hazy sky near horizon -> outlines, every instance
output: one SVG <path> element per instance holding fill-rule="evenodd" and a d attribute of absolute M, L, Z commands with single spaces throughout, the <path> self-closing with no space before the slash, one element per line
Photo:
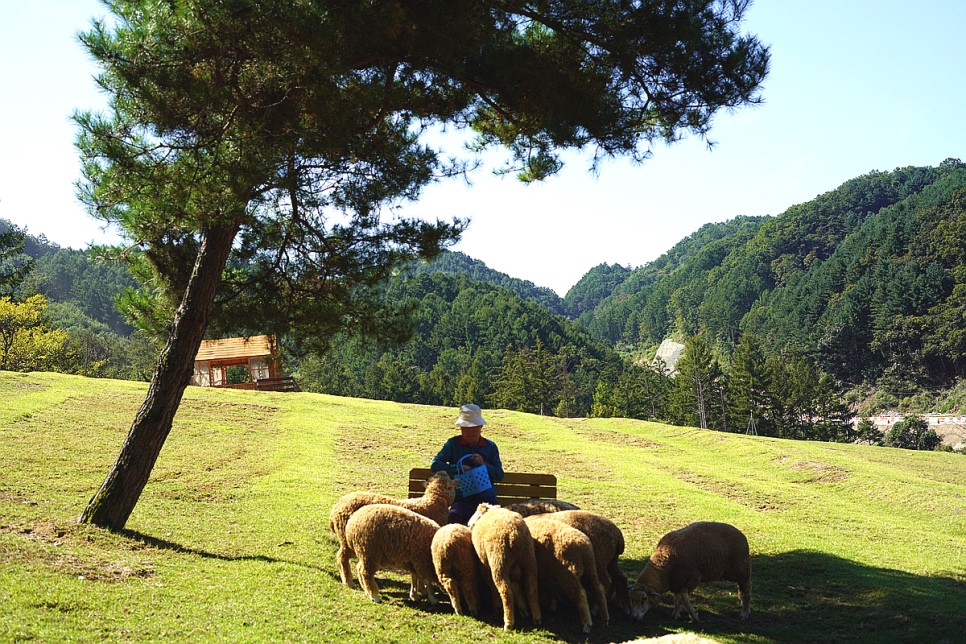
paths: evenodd
<path fill-rule="evenodd" d="M 565 294 L 590 268 L 601 263 L 640 266 L 656 258 L 706 223 L 726 221 L 740 215 L 776 215 L 869 171 L 913 165 L 937 165 L 948 157 L 966 158 L 966 84 L 962 83 L 966 60 L 966 2 L 956 0 L 757 0 L 746 13 L 745 28 L 771 47 L 772 67 L 763 92 L 765 104 L 718 114 L 710 135 L 715 147 L 691 137 L 670 146 L 656 146 L 653 157 L 639 166 L 622 160 L 605 160 L 597 176 L 589 172 L 590 157 L 569 154 L 563 173 L 540 184 L 524 186 L 511 177 L 496 177 L 489 172 L 503 157 L 473 173 L 471 186 L 459 180 L 433 186 L 404 212 L 432 219 L 470 218 L 471 225 L 455 249 L 483 261 L 492 268 Z M 115 239 L 76 200 L 74 183 L 79 177 L 79 159 L 73 144 L 77 129 L 69 117 L 75 110 L 102 109 L 107 102 L 91 80 L 97 70 L 75 36 L 106 11 L 97 0 L 0 1 L 0 217 L 62 246 L 78 248 Z"/>

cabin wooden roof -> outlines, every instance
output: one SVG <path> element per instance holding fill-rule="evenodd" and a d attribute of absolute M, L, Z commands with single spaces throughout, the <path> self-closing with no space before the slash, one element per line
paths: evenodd
<path fill-rule="evenodd" d="M 273 342 L 271 337 L 266 335 L 259 336 L 231 338 L 212 340 L 203 340 L 194 362 L 264 357 L 274 356 L 272 348 Z"/>

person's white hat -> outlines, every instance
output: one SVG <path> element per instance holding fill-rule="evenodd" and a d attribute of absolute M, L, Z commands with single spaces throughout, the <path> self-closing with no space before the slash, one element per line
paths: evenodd
<path fill-rule="evenodd" d="M 460 407 L 459 418 L 455 421 L 455 425 L 462 427 L 472 427 L 485 425 L 486 421 L 483 419 L 480 407 L 474 404 L 467 404 Z"/>

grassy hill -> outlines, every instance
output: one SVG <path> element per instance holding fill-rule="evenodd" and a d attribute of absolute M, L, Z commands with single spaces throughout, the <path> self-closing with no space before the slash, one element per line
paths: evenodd
<path fill-rule="evenodd" d="M 408 579 L 394 572 L 378 575 L 385 599 L 379 606 L 339 584 L 327 515 L 336 497 L 361 488 L 403 497 L 408 468 L 426 464 L 453 430 L 454 409 L 305 394 L 280 394 L 190 388 L 155 471 L 124 533 L 113 534 L 74 522 L 113 462 L 146 388 L 143 384 L 40 373 L 0 373 L 0 640 L 432 641 L 497 639 L 510 642 L 584 641 L 572 611 L 546 615 L 544 627 L 503 634 L 500 621 L 456 617 L 445 603 L 435 609 L 408 600 Z M 746 532 L 754 556 L 753 618 L 741 623 L 735 586 L 720 582 L 699 587 L 695 603 L 704 620 L 699 624 L 670 620 L 670 600 L 638 623 L 616 614 L 609 628 L 596 626 L 588 642 L 616 642 L 691 630 L 721 641 L 962 641 L 961 614 L 966 598 L 966 459 L 959 455 L 750 437 L 635 421 L 560 419 L 493 410 L 485 433 L 499 444 L 507 469 L 555 472 L 561 498 L 612 517 L 623 530 L 628 545 L 622 565 L 634 579 L 662 533 L 699 519 L 728 521 Z"/>

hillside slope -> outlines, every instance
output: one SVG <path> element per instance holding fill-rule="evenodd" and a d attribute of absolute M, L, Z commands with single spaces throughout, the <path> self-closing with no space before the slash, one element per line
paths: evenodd
<path fill-rule="evenodd" d="M 561 419 L 488 409 L 486 435 L 498 443 L 507 469 L 556 472 L 560 497 L 612 517 L 623 530 L 628 545 L 621 564 L 633 578 L 662 533 L 697 519 L 729 521 L 747 533 L 755 559 L 752 620 L 740 623 L 734 586 L 723 583 L 701 586 L 694 602 L 704 618 L 700 625 L 671 621 L 668 606 L 655 608 L 642 623 L 615 614 L 609 628 L 597 625 L 588 641 L 567 610 L 547 616 L 545 627 L 503 635 L 500 622 L 456 617 L 444 603 L 438 610 L 409 601 L 406 577 L 380 572 L 385 602 L 377 605 L 340 585 L 334 563 L 335 543 L 325 524 L 331 504 L 345 492 L 362 488 L 403 497 L 408 468 L 426 464 L 453 430 L 454 409 L 327 396 L 189 388 L 157 467 L 124 533 L 114 535 L 73 522 L 112 463 L 145 390 L 144 384 L 41 373 L 0 373 L 0 640 L 194 640 L 435 641 L 441 632 L 454 639 L 498 638 L 508 642 L 617 642 L 691 629 L 723 642 L 848 641 L 954 641 L 962 635 L 958 608 L 966 602 L 966 458 L 957 455 L 751 437 L 626 420 Z"/>
<path fill-rule="evenodd" d="M 743 218 L 705 226 L 653 262 L 632 272 L 593 312 L 580 318 L 595 337 L 604 341 L 656 346 L 665 337 L 685 338 L 701 334 L 727 352 L 744 332 L 754 332 L 770 353 L 787 349 L 814 357 L 823 370 L 852 385 L 889 379 L 894 388 L 946 387 L 966 375 L 966 333 L 963 329 L 966 295 L 966 163 L 949 158 L 937 167 L 906 167 L 887 172 L 871 172 L 772 218 Z"/>

